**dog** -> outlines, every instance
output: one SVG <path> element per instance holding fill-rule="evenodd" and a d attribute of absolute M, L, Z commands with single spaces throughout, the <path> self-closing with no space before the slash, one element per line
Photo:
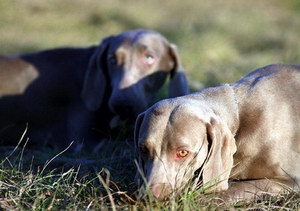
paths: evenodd
<path fill-rule="evenodd" d="M 300 66 L 293 65 L 275 64 L 255 70 L 236 82 L 206 89 L 189 95 L 160 101 L 138 116 L 135 127 L 135 145 L 138 155 L 138 169 L 135 180 L 141 186 L 142 176 L 149 186 L 142 185 L 142 189 L 148 187 L 154 196 L 160 200 L 179 192 L 192 180 L 197 188 L 201 183 L 206 193 L 215 192 L 223 199 L 238 200 L 244 199 L 249 200 L 266 192 L 274 195 L 290 188 L 299 190 L 300 181 Z"/>
<path fill-rule="evenodd" d="M 44 142 L 66 145 L 72 141 L 97 140 L 103 137 L 109 137 L 109 129 L 112 128 L 116 119 L 126 120 L 133 123 L 138 114 L 149 107 L 158 91 L 170 75 L 169 90 L 170 96 L 180 96 L 188 93 L 188 85 L 184 69 L 182 68 L 176 46 L 168 41 L 160 33 L 150 30 L 139 29 L 126 31 L 120 34 L 106 37 L 99 46 L 93 46 L 86 48 L 64 48 L 52 49 L 34 53 L 17 56 L 0 56 L 0 143 L 13 144 L 18 141 L 26 127 L 30 142 L 39 145 Z"/>

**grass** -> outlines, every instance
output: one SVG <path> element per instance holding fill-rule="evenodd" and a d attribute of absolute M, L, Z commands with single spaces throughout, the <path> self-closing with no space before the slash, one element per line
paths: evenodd
<path fill-rule="evenodd" d="M 234 81 L 253 69 L 272 63 L 298 63 L 300 56 L 299 50 L 300 46 L 298 39 L 300 32 L 299 3 L 295 0 L 279 1 L 281 0 L 241 1 L 236 0 L 222 1 L 187 0 L 183 3 L 178 0 L 162 2 L 158 0 L 148 1 L 142 1 L 126 0 L 125 2 L 116 0 L 103 0 L 97 3 L 92 0 L 67 0 L 62 2 L 58 0 L 44 1 L 31 0 L 21 1 L 0 0 L 0 40 L 1 46 L 0 53 L 14 53 L 27 52 L 59 46 L 86 46 L 99 43 L 101 39 L 111 34 L 134 28 L 148 28 L 157 30 L 163 34 L 170 40 L 178 45 L 184 66 L 187 71 L 192 86 L 196 89 L 221 83 Z"/>
<path fill-rule="evenodd" d="M 184 68 L 186 69 L 192 90 L 197 90 L 205 87 L 234 81 L 254 69 L 272 63 L 300 63 L 300 44 L 299 40 L 300 28 L 300 3 L 296 0 L 268 0 L 254 1 L 240 0 L 214 1 L 176 0 L 170 1 L 148 0 L 144 1 L 122 0 L 63 0 L 28 0 L 24 1 L 10 0 L 0 0 L 0 53 L 7 54 L 23 53 L 61 46 L 86 46 L 98 44 L 102 38 L 126 30 L 136 28 L 147 28 L 159 31 L 178 46 Z M 166 210 L 238 209 L 295 210 L 300 209 L 300 193 L 291 191 L 278 197 L 265 197 L 251 202 L 235 203 L 223 203 L 210 196 L 204 195 L 201 190 L 185 191 L 180 195 L 165 202 L 147 200 L 143 203 L 135 200 L 133 179 L 135 170 L 133 145 L 131 141 L 121 141 L 124 131 L 120 131 L 112 137 L 118 137 L 119 141 L 107 139 L 96 154 L 85 152 L 74 154 L 66 152 L 59 154 L 59 150 L 46 148 L 38 149 L 0 147 L 0 206 L 4 209 L 31 210 L 54 210 L 58 209 L 77 210 L 99 209 Z M 161 97 L 167 97 L 164 90 Z"/>
<path fill-rule="evenodd" d="M 26 149 L 22 148 L 14 151 L 14 153 L 4 158 L 1 164 L 0 177 L 0 206 L 4 209 L 31 210 L 105 210 L 109 209 L 114 210 L 177 210 L 225 210 L 233 209 L 266 210 L 298 210 L 300 207 L 300 192 L 289 191 L 277 197 L 273 197 L 266 195 L 249 202 L 242 202 L 230 203 L 219 200 L 215 195 L 205 195 L 202 189 L 196 190 L 187 189 L 177 196 L 165 201 L 157 201 L 149 193 L 143 202 L 136 199 L 134 193 L 134 185 L 129 182 L 132 175 L 132 162 L 123 162 L 133 153 L 121 154 L 117 153 L 113 156 L 109 156 L 96 159 L 93 161 L 101 163 L 106 158 L 106 165 L 110 166 L 110 171 L 105 168 L 90 170 L 82 170 L 84 163 L 75 167 L 57 167 L 59 162 L 54 159 L 49 164 L 36 165 L 33 158 L 27 165 L 22 158 L 22 153 L 26 153 Z M 59 160 L 63 157 L 68 157 L 67 152 L 55 158 Z M 44 151 L 38 151 L 35 156 L 41 155 Z M 92 163 L 88 163 L 89 167 L 93 167 Z"/>

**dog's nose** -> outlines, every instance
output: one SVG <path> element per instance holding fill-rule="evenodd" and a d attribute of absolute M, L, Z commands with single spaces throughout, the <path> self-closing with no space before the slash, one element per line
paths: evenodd
<path fill-rule="evenodd" d="M 159 184 L 155 184 L 151 186 L 151 190 L 153 195 L 158 199 L 163 199 L 167 197 L 171 192 L 172 190 L 172 186 L 169 184 L 165 183 L 161 183 Z"/>

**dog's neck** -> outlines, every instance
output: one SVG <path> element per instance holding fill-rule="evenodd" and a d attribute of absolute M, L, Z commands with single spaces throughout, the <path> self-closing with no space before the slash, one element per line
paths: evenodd
<path fill-rule="evenodd" d="M 235 136 L 238 130 L 240 122 L 239 114 L 240 112 L 239 107 L 239 99 L 233 87 L 229 84 L 225 84 L 217 87 L 209 88 L 195 94 L 194 97 L 195 97 L 202 101 L 211 108 L 216 115 L 227 125 L 233 135 Z"/>
<path fill-rule="evenodd" d="M 234 118 L 234 125 L 233 129 L 234 128 L 232 132 L 233 132 L 234 136 L 235 136 L 237 132 L 240 125 L 240 104 L 239 99 L 234 89 L 231 85 L 228 85 L 230 88 L 232 95 L 231 103 L 232 101 L 233 103 L 233 110 L 231 110 L 235 113 L 233 114 Z"/>

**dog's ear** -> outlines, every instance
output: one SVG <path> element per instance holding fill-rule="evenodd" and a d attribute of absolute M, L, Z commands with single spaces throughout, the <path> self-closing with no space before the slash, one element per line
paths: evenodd
<path fill-rule="evenodd" d="M 209 191 L 222 191 L 228 189 L 228 181 L 233 164 L 233 155 L 236 151 L 236 147 L 235 140 L 233 135 L 227 126 L 223 123 L 212 118 L 210 122 L 211 123 L 207 123 L 207 137 L 210 147 L 210 149 L 205 163 L 203 169 L 203 184 L 210 182 L 212 182 L 213 186 L 209 188 Z"/>
<path fill-rule="evenodd" d="M 184 69 L 182 68 L 178 52 L 176 45 L 170 43 L 169 48 L 170 55 L 174 62 L 174 66 L 172 70 L 171 71 L 170 76 L 169 93 L 169 97 L 175 97 L 185 95 L 189 93 L 188 87 L 188 83 Z"/>
<path fill-rule="evenodd" d="M 112 37 L 107 37 L 101 42 L 100 46 L 96 49 L 89 62 L 88 68 L 85 74 L 84 78 L 83 87 L 81 93 L 81 97 L 84 102 L 86 106 L 89 110 L 94 111 L 98 109 L 101 105 L 104 97 L 106 86 L 106 80 L 104 73 L 107 67 L 107 53 Z"/>

